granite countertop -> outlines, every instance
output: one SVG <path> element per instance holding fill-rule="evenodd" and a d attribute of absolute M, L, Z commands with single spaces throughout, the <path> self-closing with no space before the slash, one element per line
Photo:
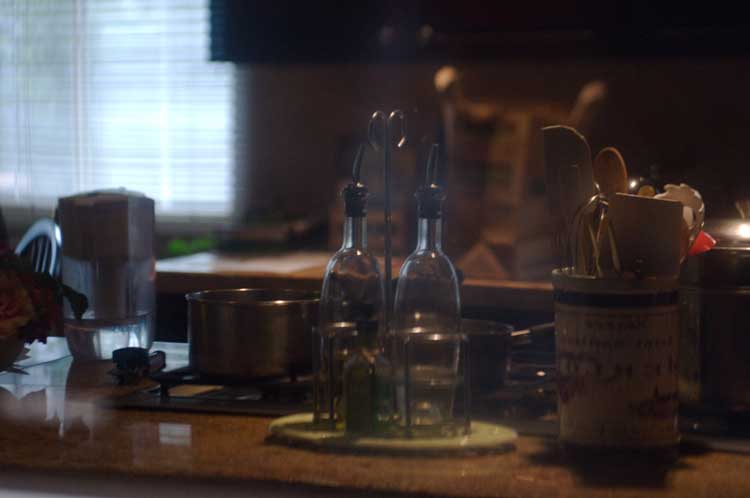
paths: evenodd
<path fill-rule="evenodd" d="M 67 357 L 27 368 L 27 375 L 8 373 L 0 375 L 0 469 L 3 473 L 18 472 L 25 476 L 64 472 L 137 479 L 145 477 L 197 479 L 204 483 L 239 482 L 246 486 L 277 483 L 301 485 L 301 492 L 325 489 L 326 494 L 397 493 L 476 497 L 636 497 L 647 496 L 750 497 L 750 457 L 736 454 L 687 450 L 676 465 L 661 468 L 635 461 L 608 464 L 593 460 L 573 465 L 560 456 L 552 439 L 520 436 L 515 451 L 503 454 L 459 457 L 404 457 L 364 456 L 314 452 L 267 443 L 267 429 L 271 418 L 107 409 L 107 400 L 135 388 L 116 386 L 106 372 L 111 366 L 107 362 L 80 364 Z M 172 364 L 184 358 L 171 354 Z"/>

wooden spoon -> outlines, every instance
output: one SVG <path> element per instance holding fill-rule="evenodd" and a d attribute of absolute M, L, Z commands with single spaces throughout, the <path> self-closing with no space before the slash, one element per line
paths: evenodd
<path fill-rule="evenodd" d="M 628 193 L 628 179 L 627 170 L 624 159 L 618 150 L 613 147 L 608 147 L 601 150 L 594 159 L 593 170 L 594 179 L 599 186 L 600 192 L 610 197 L 616 193 Z"/>
<path fill-rule="evenodd" d="M 611 200 L 618 193 L 628 193 L 628 177 L 625 162 L 619 151 L 613 147 L 608 147 L 601 150 L 594 159 L 593 170 L 594 178 L 601 192 Z M 608 273 L 613 270 L 617 271 L 618 263 L 616 253 L 615 242 L 611 236 L 611 230 L 609 226 L 609 218 L 605 217 L 599 225 L 595 243 L 601 248 L 600 255 L 601 259 L 598 266 L 602 271 Z M 604 243 L 607 239 L 609 244 Z"/>

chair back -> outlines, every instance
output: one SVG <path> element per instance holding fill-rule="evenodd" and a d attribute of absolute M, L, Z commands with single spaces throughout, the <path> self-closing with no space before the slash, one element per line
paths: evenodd
<path fill-rule="evenodd" d="M 60 230 L 56 223 L 51 219 L 47 218 L 43 218 L 38 220 L 28 229 L 15 248 L 15 253 L 21 257 L 27 259 L 37 272 L 46 272 L 55 277 L 59 277 L 60 271 L 61 236 Z"/>

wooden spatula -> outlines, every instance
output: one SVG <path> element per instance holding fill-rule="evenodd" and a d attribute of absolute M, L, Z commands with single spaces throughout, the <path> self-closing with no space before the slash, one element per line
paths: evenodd
<path fill-rule="evenodd" d="M 578 273 L 586 273 L 587 263 L 591 248 L 588 237 L 572 233 L 574 219 L 578 211 L 595 193 L 590 148 L 585 138 L 572 127 L 557 125 L 543 128 L 545 167 L 549 207 L 551 215 L 556 221 L 555 226 L 558 226 L 556 240 L 562 240 L 563 253 L 567 264 L 572 263 Z M 570 246 L 581 248 L 571 255 Z M 573 238 L 578 240 L 571 244 Z"/>

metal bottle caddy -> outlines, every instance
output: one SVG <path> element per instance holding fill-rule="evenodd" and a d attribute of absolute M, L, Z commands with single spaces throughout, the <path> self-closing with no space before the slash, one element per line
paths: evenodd
<path fill-rule="evenodd" d="M 412 411 L 412 388 L 411 369 L 412 351 L 414 343 L 418 341 L 426 341 L 457 342 L 459 347 L 460 355 L 460 363 L 459 367 L 462 372 L 463 384 L 463 406 L 461 420 L 454 417 L 453 421 L 462 434 L 467 435 L 471 432 L 471 405 L 470 362 L 468 339 L 465 334 L 428 334 L 424 337 L 419 334 L 411 334 L 400 337 L 396 347 L 403 347 L 404 359 L 403 381 L 404 389 L 404 435 L 412 438 L 414 430 Z"/>
<path fill-rule="evenodd" d="M 405 113 L 397 109 L 387 114 L 382 111 L 374 112 L 368 125 L 368 141 L 375 151 L 383 150 L 385 249 L 385 299 L 384 318 L 387 341 L 386 348 L 399 348 L 402 354 L 404 368 L 402 373 L 393 372 L 391 376 L 393 391 L 391 413 L 395 416 L 387 431 L 376 431 L 378 436 L 415 437 L 416 428 L 412 406 L 412 399 L 415 388 L 411 372 L 415 345 L 430 342 L 434 343 L 455 344 L 459 347 L 458 367 L 455 375 L 460 380 L 461 390 L 454 388 L 453 395 L 461 392 L 463 401 L 459 416 L 454 416 L 443 426 L 454 431 L 452 437 L 457 433 L 468 435 L 471 430 L 471 415 L 470 356 L 467 336 L 463 334 L 434 333 L 397 335 L 392 332 L 393 304 L 391 226 L 391 148 L 402 149 L 407 143 Z M 350 342 L 358 336 L 355 323 L 341 323 L 337 330 L 327 331 L 319 330 L 314 342 L 313 360 L 314 376 L 314 406 L 313 423 L 332 431 L 342 430 L 341 424 L 337 426 L 336 397 L 341 394 L 344 361 Z M 398 395 L 395 385 L 402 385 L 402 411 L 395 405 Z M 451 414 L 454 400 L 451 396 Z M 398 125 L 398 135 L 393 134 Z"/>

